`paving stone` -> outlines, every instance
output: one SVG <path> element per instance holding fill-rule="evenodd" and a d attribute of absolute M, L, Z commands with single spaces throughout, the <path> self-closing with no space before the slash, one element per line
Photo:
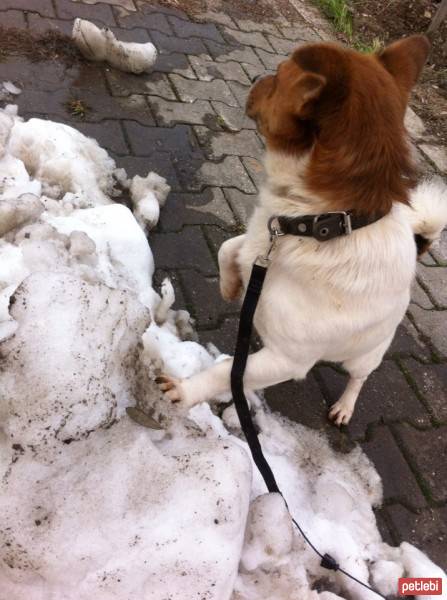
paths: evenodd
<path fill-rule="evenodd" d="M 403 359 L 401 364 L 416 385 L 419 392 L 423 397 L 425 402 L 434 418 L 440 423 L 447 423 L 447 364 L 432 364 L 428 365 L 422 364 L 412 358 L 407 359 Z"/>
<path fill-rule="evenodd" d="M 151 171 L 154 171 L 165 178 L 171 187 L 171 193 L 178 191 L 181 189 L 173 163 L 170 154 L 163 152 L 155 151 L 149 156 L 144 157 L 126 156 L 121 156 L 113 155 L 118 167 L 124 168 L 130 178 L 136 175 L 144 176 Z"/>
<path fill-rule="evenodd" d="M 147 0 L 135 0 L 139 11 L 146 14 L 160 13 L 169 16 L 174 16 L 188 20 L 189 18 L 186 12 L 178 8 L 172 6 L 168 6 L 160 4 L 151 4 L 147 3 Z"/>
<path fill-rule="evenodd" d="M 225 25 L 231 27 L 236 27 L 236 25 L 232 18 L 228 15 L 222 12 L 210 11 L 206 11 L 194 15 L 194 18 L 198 21 L 205 22 L 209 22 L 209 21 L 217 23 L 221 25 Z"/>
<path fill-rule="evenodd" d="M 430 299 L 424 290 L 416 280 L 412 283 L 411 294 L 411 302 L 425 309 L 429 310 L 434 308 L 434 307 Z"/>
<path fill-rule="evenodd" d="M 420 478 L 424 481 L 429 492 L 432 498 L 435 502 L 447 502 L 447 426 L 421 431 L 414 428 L 407 424 L 400 424 L 395 426 L 395 430 L 401 442 L 403 448 L 409 457 Z"/>
<path fill-rule="evenodd" d="M 246 103 L 247 99 L 251 86 L 242 85 L 238 82 L 230 81 L 228 84 L 234 96 L 237 100 L 237 105 L 245 110 Z"/>
<path fill-rule="evenodd" d="M 405 317 L 398 327 L 394 338 L 386 355 L 387 357 L 392 356 L 412 355 L 422 360 L 430 360 L 431 354 L 429 350 L 421 340 L 418 332 L 408 317 Z"/>
<path fill-rule="evenodd" d="M 173 35 L 173 30 L 167 19 L 166 15 L 159 13 L 146 13 L 141 10 L 135 13 L 126 13 L 117 15 L 117 21 L 120 27 L 132 29 L 138 27 L 143 27 L 169 35 Z"/>
<path fill-rule="evenodd" d="M 427 506 L 426 500 L 411 470 L 388 427 L 381 426 L 374 429 L 371 439 L 366 442 L 361 443 L 361 447 L 374 464 L 382 480 L 385 502 L 393 500 L 403 502 L 407 505 L 415 509 L 421 508 Z"/>
<path fill-rule="evenodd" d="M 426 252 L 418 258 L 418 261 L 427 266 L 439 266 L 437 261 L 433 258 L 433 254 L 432 250 L 433 246 L 430 248 L 430 252 Z M 443 265 L 443 266 L 447 266 L 447 265 Z"/>
<path fill-rule="evenodd" d="M 403 375 L 393 361 L 385 360 L 377 370 L 370 375 L 361 392 L 352 418 L 347 430 L 354 439 L 359 439 L 364 437 L 369 424 L 378 423 L 388 423 L 405 420 L 420 426 L 427 426 L 431 423 L 427 412 L 408 384 Z M 327 397 L 331 399 L 331 404 L 339 399 L 347 383 L 347 376 L 341 374 L 329 367 L 321 367 L 319 371 L 326 389 Z"/>
<path fill-rule="evenodd" d="M 79 17 L 91 20 L 95 19 L 108 26 L 112 27 L 117 25 L 111 7 L 108 5 L 99 3 L 91 5 L 87 5 L 79 2 L 73 2 L 70 0 L 55 0 L 56 12 L 58 17 L 62 19 L 73 19 Z M 42 15 L 40 8 L 41 0 L 39 0 L 39 11 Z"/>
<path fill-rule="evenodd" d="M 218 271 L 218 260 L 217 258 L 218 252 L 222 244 L 229 238 L 234 237 L 235 233 L 230 233 L 220 227 L 213 225 L 206 225 L 201 227 L 204 233 L 215 262 Z"/>
<path fill-rule="evenodd" d="M 111 120 L 105 120 L 100 123 L 84 123 L 82 122 L 76 125 L 76 129 L 77 129 L 87 136 L 96 139 L 101 147 L 105 148 L 119 154 L 127 154 L 129 150 L 125 141 L 122 129 L 119 121 Z"/>
<path fill-rule="evenodd" d="M 250 80 L 245 72 L 239 63 L 233 61 L 225 62 L 217 62 L 210 60 L 203 56 L 190 56 L 190 62 L 193 67 L 198 79 L 205 81 L 210 81 L 214 79 L 220 79 L 237 81 L 243 84 L 250 85 Z"/>
<path fill-rule="evenodd" d="M 428 292 L 438 307 L 447 308 L 447 267 L 427 267 L 420 263 L 417 266 L 417 277 L 428 291 Z M 424 306 L 420 305 L 423 308 L 431 308 L 431 306 Z"/>
<path fill-rule="evenodd" d="M 195 126 L 194 128 L 200 144 L 204 147 L 205 153 L 208 158 L 217 159 L 227 155 L 232 155 L 253 157 L 261 155 L 262 149 L 259 139 L 254 131 L 245 130 L 237 133 L 217 132 L 210 131 L 207 127 L 201 126 Z"/>
<path fill-rule="evenodd" d="M 110 27 L 110 28 L 118 39 L 125 42 L 148 43 L 151 39 L 147 30 L 141 27 L 138 27 L 131 30 L 125 28 L 119 27 Z"/>
<path fill-rule="evenodd" d="M 417 328 L 422 334 L 425 339 L 429 339 L 432 344 L 441 358 L 447 358 L 447 320 L 445 311 L 427 311 L 415 305 L 410 305 L 409 312 L 414 320 Z"/>
<path fill-rule="evenodd" d="M 255 158 L 249 157 L 242 157 L 242 161 L 256 187 L 259 189 L 263 183 L 265 179 L 265 173 L 264 168 L 261 162 Z"/>
<path fill-rule="evenodd" d="M 217 328 L 223 315 L 234 315 L 238 313 L 239 309 L 239 302 L 234 302 L 228 303 L 223 300 L 220 294 L 219 287 L 219 281 L 217 277 L 206 277 L 203 274 L 191 269 L 192 270 L 181 270 L 180 274 L 188 305 L 192 307 L 193 315 L 197 323 L 198 329 L 208 328 Z"/>
<path fill-rule="evenodd" d="M 216 101 L 211 102 L 211 103 L 219 118 L 220 123 L 223 128 L 232 131 L 239 131 L 243 129 L 256 129 L 256 123 L 246 115 L 244 110 L 240 108 L 231 107 L 224 103 Z"/>
<path fill-rule="evenodd" d="M 197 99 L 208 100 L 221 100 L 231 106 L 237 106 L 237 102 L 225 81 L 218 79 L 211 81 L 198 81 L 188 80 L 176 75 L 171 75 L 170 79 L 174 86 L 181 100 L 185 102 L 192 102 Z"/>
<path fill-rule="evenodd" d="M 216 328 L 210 329 L 199 330 L 199 339 L 201 344 L 207 344 L 212 343 L 221 352 L 226 354 L 233 355 L 234 352 L 239 321 L 238 316 L 233 316 L 225 317 Z"/>
<path fill-rule="evenodd" d="M 270 70 L 275 71 L 280 63 L 288 59 L 288 55 L 283 55 L 273 54 L 265 51 L 261 49 L 257 49 L 257 53 L 263 64 L 266 68 Z"/>
<path fill-rule="evenodd" d="M 257 77 L 275 73 L 275 71 L 269 70 L 261 63 L 258 65 L 244 64 L 243 67 L 251 81 L 252 83 Z"/>
<path fill-rule="evenodd" d="M 28 13 L 28 28 L 34 33 L 44 33 L 50 30 L 54 30 L 66 35 L 71 36 L 73 25 L 71 21 L 64 20 L 41 16 L 39 13 Z"/>
<path fill-rule="evenodd" d="M 197 269 L 205 275 L 216 276 L 217 270 L 209 251 L 208 246 L 199 227 L 185 227 L 182 231 L 174 233 L 162 233 L 150 232 L 150 243 L 155 262 L 159 268 L 168 269 L 177 269 L 180 264 L 185 269 Z"/>
<path fill-rule="evenodd" d="M 159 55 L 154 66 L 154 71 L 170 74 L 174 73 L 187 78 L 196 79 L 196 76 L 190 64 L 186 55 L 177 53 L 167 54 Z"/>
<path fill-rule="evenodd" d="M 400 504 L 397 504 L 386 508 L 388 514 L 391 522 L 394 535 L 398 544 L 404 541 L 408 542 L 423 550 L 435 563 L 445 570 L 447 569 L 447 554 L 446 550 L 447 542 L 447 507 L 426 509 L 418 514 L 412 512 Z"/>
<path fill-rule="evenodd" d="M 303 23 L 301 24 L 294 24 L 293 26 L 283 27 L 279 27 L 280 30 L 283 36 L 288 39 L 294 41 L 312 42 L 316 42 L 321 41 L 320 35 L 311 28 L 310 28 L 308 24 Z"/>
<path fill-rule="evenodd" d="M 176 123 L 198 124 L 214 122 L 214 126 L 216 126 L 216 117 L 213 112 L 211 105 L 207 100 L 197 100 L 192 103 L 177 102 L 167 101 L 161 98 L 150 96 L 148 100 L 151 110 L 154 115 L 158 125 L 165 126 L 169 126 Z"/>
<path fill-rule="evenodd" d="M 213 59 L 220 62 L 233 61 L 243 64 L 250 64 L 256 66 L 263 66 L 259 58 L 252 48 L 245 46 L 234 46 L 218 44 L 209 40 L 205 40 L 205 43 Z"/>
<path fill-rule="evenodd" d="M 108 4 L 112 6 L 117 6 L 127 11 L 136 11 L 136 7 L 133 0 L 102 0 L 103 3 Z M 97 0 L 75 0 L 73 1 L 82 2 L 85 4 L 96 4 Z"/>
<path fill-rule="evenodd" d="M 267 33 L 275 35 L 279 35 L 279 30 L 277 26 L 273 23 L 261 22 L 243 19 L 239 19 L 237 24 L 239 29 L 243 31 L 250 32 L 257 32 Z"/>
<path fill-rule="evenodd" d="M 212 40 L 218 43 L 224 43 L 224 40 L 216 26 L 212 23 L 197 23 L 177 18 L 178 17 L 169 17 L 169 20 L 172 25 L 177 36 L 188 39 L 192 37 L 204 38 Z"/>
<path fill-rule="evenodd" d="M 38 12 L 40 15 L 50 17 L 56 17 L 51 0 L 1 0 L 1 10 L 4 11 L 11 9 L 19 11 L 23 11 L 27 12 L 29 11 Z"/>
<path fill-rule="evenodd" d="M 290 55 L 293 51 L 297 49 L 300 44 L 296 41 L 291 40 L 282 38 L 272 35 L 267 35 L 267 40 L 268 38 L 270 44 L 274 49 L 276 53 L 284 55 Z"/>
<path fill-rule="evenodd" d="M 411 137 L 416 140 L 422 138 L 426 130 L 425 126 L 421 118 L 413 111 L 411 107 L 407 107 L 405 118 L 405 126 Z"/>
<path fill-rule="evenodd" d="M 136 75 L 109 68 L 106 68 L 105 72 L 107 80 L 113 95 L 118 96 L 128 96 L 132 94 L 149 94 L 155 96 L 159 96 L 168 100 L 175 100 L 176 96 L 168 78 L 164 73 L 156 73 Z"/>
<path fill-rule="evenodd" d="M 185 225 L 215 224 L 224 228 L 234 228 L 236 223 L 232 212 L 220 188 L 207 188 L 201 192 L 193 193 L 171 193 L 168 198 L 165 209 L 161 212 L 160 223 L 163 231 L 178 231 Z"/>
<path fill-rule="evenodd" d="M 254 193 L 256 190 L 252 183 L 239 158 L 234 156 L 227 156 L 220 162 L 206 162 L 191 166 L 194 170 L 193 176 L 190 170 L 184 165 L 178 165 L 180 180 L 187 190 L 199 190 L 207 186 L 229 187 L 233 186 L 249 194 Z"/>
<path fill-rule="evenodd" d="M 151 37 L 160 54 L 172 53 L 172 52 L 185 54 L 202 55 L 208 55 L 207 49 L 199 38 L 191 38 L 187 39 L 170 35 L 165 35 L 157 31 L 150 31 Z"/>
<path fill-rule="evenodd" d="M 430 249 L 430 252 L 436 260 L 438 264 L 443 266 L 447 266 L 447 229 L 441 233 L 441 237 L 439 241 L 432 245 Z"/>
<path fill-rule="evenodd" d="M 435 145 L 427 144 L 420 144 L 419 147 L 422 151 L 424 155 L 430 159 L 441 172 L 447 173 L 447 147 Z"/>
<path fill-rule="evenodd" d="M 245 194 L 236 189 L 230 188 L 224 188 L 224 194 L 232 209 L 240 223 L 246 224 L 256 205 L 258 196 L 255 194 Z"/>
<path fill-rule="evenodd" d="M 260 48 L 268 52 L 273 52 L 273 49 L 271 45 L 263 34 L 257 31 L 253 32 L 245 32 L 225 27 L 223 29 L 224 35 L 227 41 L 236 45 L 241 44 L 258 48 Z"/>
<path fill-rule="evenodd" d="M 168 152 L 174 157 L 180 157 L 186 160 L 203 159 L 203 154 L 190 127 L 186 125 L 177 125 L 171 128 L 153 127 L 144 127 L 139 124 L 132 121 L 123 121 L 124 126 L 130 143 L 132 152 L 138 156 L 150 155 L 154 152 Z"/>
<path fill-rule="evenodd" d="M 322 430 L 329 427 L 327 419 L 327 405 L 314 377 L 312 374 L 308 374 L 305 380 L 301 381 L 290 381 L 265 389 L 264 393 L 267 403 L 271 410 L 277 412 L 293 421 L 315 429 Z"/>
<path fill-rule="evenodd" d="M 22 29 L 26 27 L 26 23 L 24 13 L 18 10 L 3 10 L 0 13 L 0 21 L 2 26 L 6 28 L 20 28 Z"/>

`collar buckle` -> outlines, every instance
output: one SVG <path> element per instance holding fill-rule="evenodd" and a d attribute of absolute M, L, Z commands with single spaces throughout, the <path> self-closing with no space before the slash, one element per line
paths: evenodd
<path fill-rule="evenodd" d="M 352 232 L 352 222 L 350 213 L 345 211 L 335 211 L 316 215 L 313 220 L 312 229 L 313 236 L 319 241 L 325 241 L 343 235 L 350 235 Z"/>

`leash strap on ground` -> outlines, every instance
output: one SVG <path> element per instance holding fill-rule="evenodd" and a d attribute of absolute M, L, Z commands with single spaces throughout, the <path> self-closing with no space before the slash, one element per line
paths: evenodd
<path fill-rule="evenodd" d="M 242 306 L 240 316 L 238 334 L 231 375 L 231 388 L 236 410 L 238 415 L 242 430 L 249 446 L 253 459 L 266 484 L 268 491 L 272 493 L 280 493 L 290 514 L 290 510 L 284 497 L 278 486 L 273 473 L 265 457 L 253 422 L 245 395 L 243 381 L 247 362 L 254 315 L 262 289 L 268 268 L 255 263 L 253 267 Z M 305 540 L 313 550 L 321 559 L 320 565 L 328 570 L 339 571 L 349 578 L 381 597 L 387 598 L 340 567 L 335 559 L 330 554 L 322 554 L 313 544 L 306 535 L 297 521 L 292 516 L 292 521 Z"/>

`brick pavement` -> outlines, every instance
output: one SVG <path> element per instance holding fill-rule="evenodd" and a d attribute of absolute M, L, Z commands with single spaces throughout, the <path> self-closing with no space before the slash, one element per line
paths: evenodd
<path fill-rule="evenodd" d="M 195 318 L 201 342 L 213 342 L 223 351 L 232 352 L 237 326 L 238 304 L 226 304 L 219 298 L 216 255 L 221 242 L 242 230 L 255 202 L 262 171 L 259 160 L 263 144 L 243 109 L 250 82 L 256 75 L 275 68 L 287 52 L 303 41 L 325 39 L 331 35 L 322 17 L 304 0 L 294 0 L 296 18 L 288 22 L 281 14 L 265 23 L 209 12 L 191 19 L 183 11 L 132 0 L 109 0 L 103 3 L 62 0 L 1 0 L 0 24 L 41 32 L 51 28 L 70 33 L 74 16 L 80 16 L 111 27 L 121 39 L 155 42 L 161 54 L 151 75 L 133 76 L 99 65 L 85 64 L 69 67 L 57 62 L 32 64 L 20 56 L 5 57 L 0 64 L 0 81 L 11 80 L 24 89 L 18 100 L 22 116 L 42 116 L 69 123 L 98 140 L 131 175 L 153 169 L 167 178 L 173 189 L 156 230 L 149 235 L 158 268 L 156 281 L 169 273 L 177 290 L 177 306 L 186 306 Z M 352 423 L 341 432 L 327 422 L 326 411 L 343 387 L 345 375 L 333 365 L 317 365 L 304 383 L 288 382 L 265 391 L 269 406 L 297 421 L 327 432 L 336 448 L 346 452 L 358 441 L 377 467 L 384 484 L 384 506 L 376 512 L 385 539 L 398 544 L 403 538 L 418 544 L 443 567 L 447 566 L 447 231 L 440 246 L 421 262 L 409 311 L 383 364 L 371 377 L 361 395 Z M 444 151 L 425 132 L 422 121 L 410 113 L 408 125 L 426 170 L 446 169 Z M 81 100 L 88 109 L 83 120 L 69 114 L 66 103 L 71 100 Z"/>

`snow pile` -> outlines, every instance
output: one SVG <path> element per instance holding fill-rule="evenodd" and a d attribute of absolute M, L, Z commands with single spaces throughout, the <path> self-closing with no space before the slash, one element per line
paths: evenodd
<path fill-rule="evenodd" d="M 24 123 L 10 106 L 0 112 L 0 354 L 2 361 L 0 378 L 0 600 L 148 600 L 205 598 L 209 600 L 332 600 L 337 597 L 367 599 L 375 597 L 339 574 L 323 571 L 317 558 L 294 529 L 281 497 L 268 494 L 251 460 L 231 406 L 218 419 L 207 405 L 197 406 L 186 414 L 164 402 L 152 380 L 161 370 L 183 378 L 222 359 L 196 343 L 187 311 L 173 311 L 174 291 L 168 279 L 163 282 L 160 296 L 152 287 L 153 258 L 143 229 L 154 225 L 169 188 L 155 173 L 129 181 L 98 143 L 63 125 L 34 119 Z M 333 452 L 322 435 L 268 413 L 254 397 L 261 441 L 291 509 L 318 548 L 333 555 L 356 576 L 392 594 L 401 575 L 441 576 L 441 571 L 408 543 L 392 549 L 381 541 L 371 507 L 381 501 L 381 485 L 377 474 L 359 449 L 343 457 Z M 147 429 L 130 420 L 125 411 L 131 405 L 162 424 L 164 430 Z M 126 207 L 113 203 L 117 185 L 129 187 L 138 221 Z"/>
<path fill-rule="evenodd" d="M 136 43 L 119 41 L 111 30 L 107 28 L 100 29 L 92 22 L 78 18 L 76 18 L 73 26 L 72 39 L 83 55 L 88 59 L 100 62 L 105 61 L 114 67 L 120 70 L 137 74 L 148 71 L 153 67 L 157 57 L 157 51 L 155 47 L 151 42 L 143 43 Z"/>

